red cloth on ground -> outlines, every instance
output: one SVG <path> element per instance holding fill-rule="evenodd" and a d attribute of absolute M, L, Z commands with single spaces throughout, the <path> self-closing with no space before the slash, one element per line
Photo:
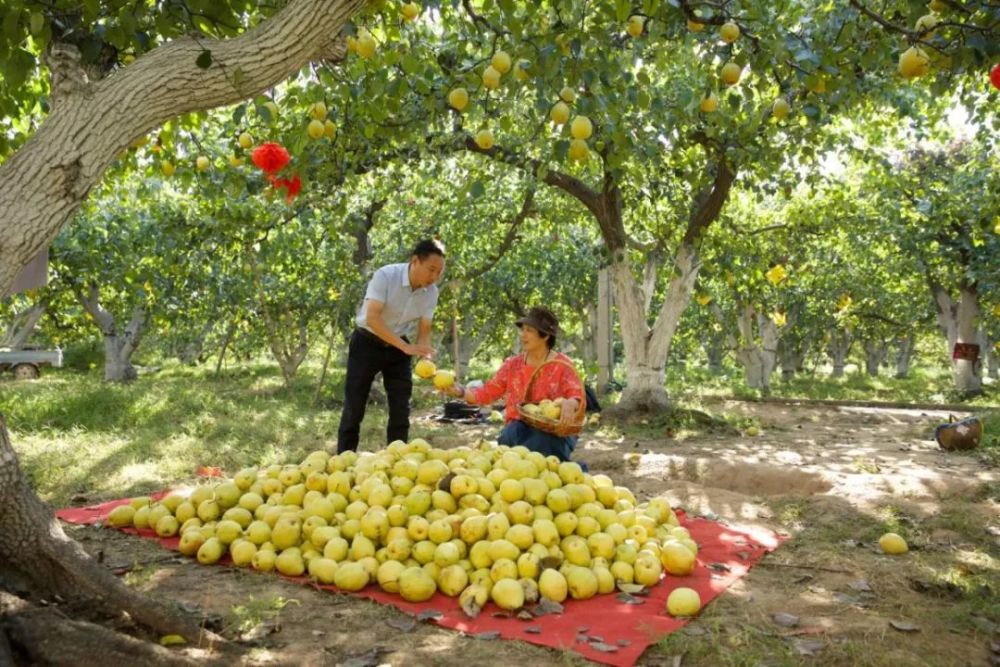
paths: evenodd
<path fill-rule="evenodd" d="M 576 398 L 581 401 L 585 401 L 581 380 L 572 368 L 572 360 L 564 354 L 558 352 L 554 358 L 567 364 L 549 363 L 542 367 L 532 389 L 531 396 L 526 396 L 529 382 L 536 369 L 527 365 L 524 353 L 506 359 L 496 374 L 484 383 L 482 387 L 470 390 L 477 404 L 481 405 L 495 402 L 502 397 L 506 397 L 505 423 L 519 418 L 517 407 L 522 402 L 537 403 L 543 399 Z"/>
<path fill-rule="evenodd" d="M 686 625 L 690 621 L 669 617 L 665 610 L 666 597 L 677 587 L 690 587 L 699 592 L 703 607 L 742 576 L 765 554 L 777 548 L 782 539 L 770 531 L 757 528 L 734 528 L 700 518 L 691 519 L 678 511 L 678 517 L 700 547 L 695 572 L 685 577 L 666 576 L 642 598 L 645 604 L 633 605 L 619 601 L 617 593 L 596 596 L 588 600 L 566 600 L 563 615 L 547 615 L 527 621 L 492 616 L 500 610 L 490 602 L 476 619 L 470 619 L 461 611 L 457 600 L 438 593 L 426 603 L 408 603 L 396 594 L 385 593 L 374 584 L 355 594 L 415 614 L 433 609 L 443 615 L 435 621 L 440 625 L 474 635 L 485 632 L 497 632 L 503 637 L 576 652 L 593 661 L 620 667 L 631 667 L 647 647 Z M 113 508 L 128 503 L 128 498 L 88 507 L 62 509 L 56 512 L 57 517 L 70 523 L 91 524 L 103 520 Z M 159 538 L 150 530 L 125 529 L 130 533 L 158 540 L 165 548 L 178 549 L 179 538 Z M 615 652 L 603 652 L 592 646 L 593 636 L 599 637 L 604 645 L 615 648 Z M 303 584 L 310 581 L 306 577 L 288 578 Z M 526 632 L 526 628 L 539 628 L 539 634 Z M 324 589 L 336 591 L 334 586 L 319 586 Z"/>

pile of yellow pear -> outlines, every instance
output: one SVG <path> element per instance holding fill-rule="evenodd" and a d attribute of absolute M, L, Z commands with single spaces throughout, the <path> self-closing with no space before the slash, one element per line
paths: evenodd
<path fill-rule="evenodd" d="M 507 447 L 484 441 L 447 450 L 433 448 L 421 438 L 407 443 L 398 440 L 379 452 L 311 453 L 299 464 L 244 469 L 228 480 L 168 495 L 156 502 L 140 497 L 112 511 L 106 522 L 113 526 L 155 530 L 162 538 L 180 534 L 180 552 L 210 565 L 228 553 L 234 564 L 291 576 L 304 575 L 347 591 L 358 591 L 373 583 L 412 602 L 426 601 L 437 591 L 459 599 L 465 612 L 474 617 L 489 599 L 505 610 L 516 610 L 543 597 L 556 602 L 610 593 L 622 585 L 654 586 L 664 574 L 683 577 L 694 570 L 698 547 L 677 519 L 668 501 L 660 496 L 639 504 L 632 493 L 606 476 L 586 474 L 576 462 L 563 462 L 520 447 Z"/>
<path fill-rule="evenodd" d="M 535 417 L 540 417 L 552 421 L 558 421 L 562 413 L 562 399 L 544 399 L 537 403 L 526 403 L 521 406 L 522 411 Z"/>

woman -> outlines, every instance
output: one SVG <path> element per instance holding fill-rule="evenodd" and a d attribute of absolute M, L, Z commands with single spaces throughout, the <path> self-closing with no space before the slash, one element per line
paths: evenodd
<path fill-rule="evenodd" d="M 545 399 L 562 399 L 561 423 L 572 423 L 584 397 L 582 384 L 567 356 L 553 350 L 559 329 L 556 316 L 547 308 L 535 307 L 515 323 L 519 328 L 523 352 L 506 360 L 496 374 L 481 387 L 473 389 L 456 384 L 444 392 L 472 404 L 488 404 L 506 396 L 505 424 L 498 439 L 499 445 L 523 445 L 546 456 L 553 455 L 564 461 L 568 461 L 577 441 L 577 436 L 559 436 L 539 430 L 520 420 L 517 407 L 521 402 L 537 403 Z M 531 395 L 527 395 L 528 384 L 537 370 L 538 376 L 532 386 Z"/>

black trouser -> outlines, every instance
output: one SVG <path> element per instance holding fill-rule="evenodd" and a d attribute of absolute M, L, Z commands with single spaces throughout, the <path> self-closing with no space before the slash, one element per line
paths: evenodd
<path fill-rule="evenodd" d="M 338 431 L 338 453 L 350 450 L 356 451 L 359 443 L 360 429 L 372 384 L 376 375 L 381 371 L 388 402 L 389 416 L 387 430 L 387 443 L 397 440 L 407 441 L 409 428 L 409 406 L 412 390 L 412 375 L 410 357 L 397 348 L 384 342 L 372 333 L 362 329 L 356 329 L 352 335 L 349 345 L 345 391 L 344 407 Z"/>

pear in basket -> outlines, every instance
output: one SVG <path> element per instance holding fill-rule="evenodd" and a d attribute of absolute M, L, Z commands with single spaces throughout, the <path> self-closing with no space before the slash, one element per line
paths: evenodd
<path fill-rule="evenodd" d="M 527 414 L 532 415 L 539 415 L 541 410 L 541 409 L 537 404 L 529 403 L 522 406 L 522 410 Z"/>
<path fill-rule="evenodd" d="M 552 420 L 557 420 L 560 418 L 562 410 L 561 404 L 552 402 L 551 402 L 541 407 L 541 415 L 546 418 Z"/>

